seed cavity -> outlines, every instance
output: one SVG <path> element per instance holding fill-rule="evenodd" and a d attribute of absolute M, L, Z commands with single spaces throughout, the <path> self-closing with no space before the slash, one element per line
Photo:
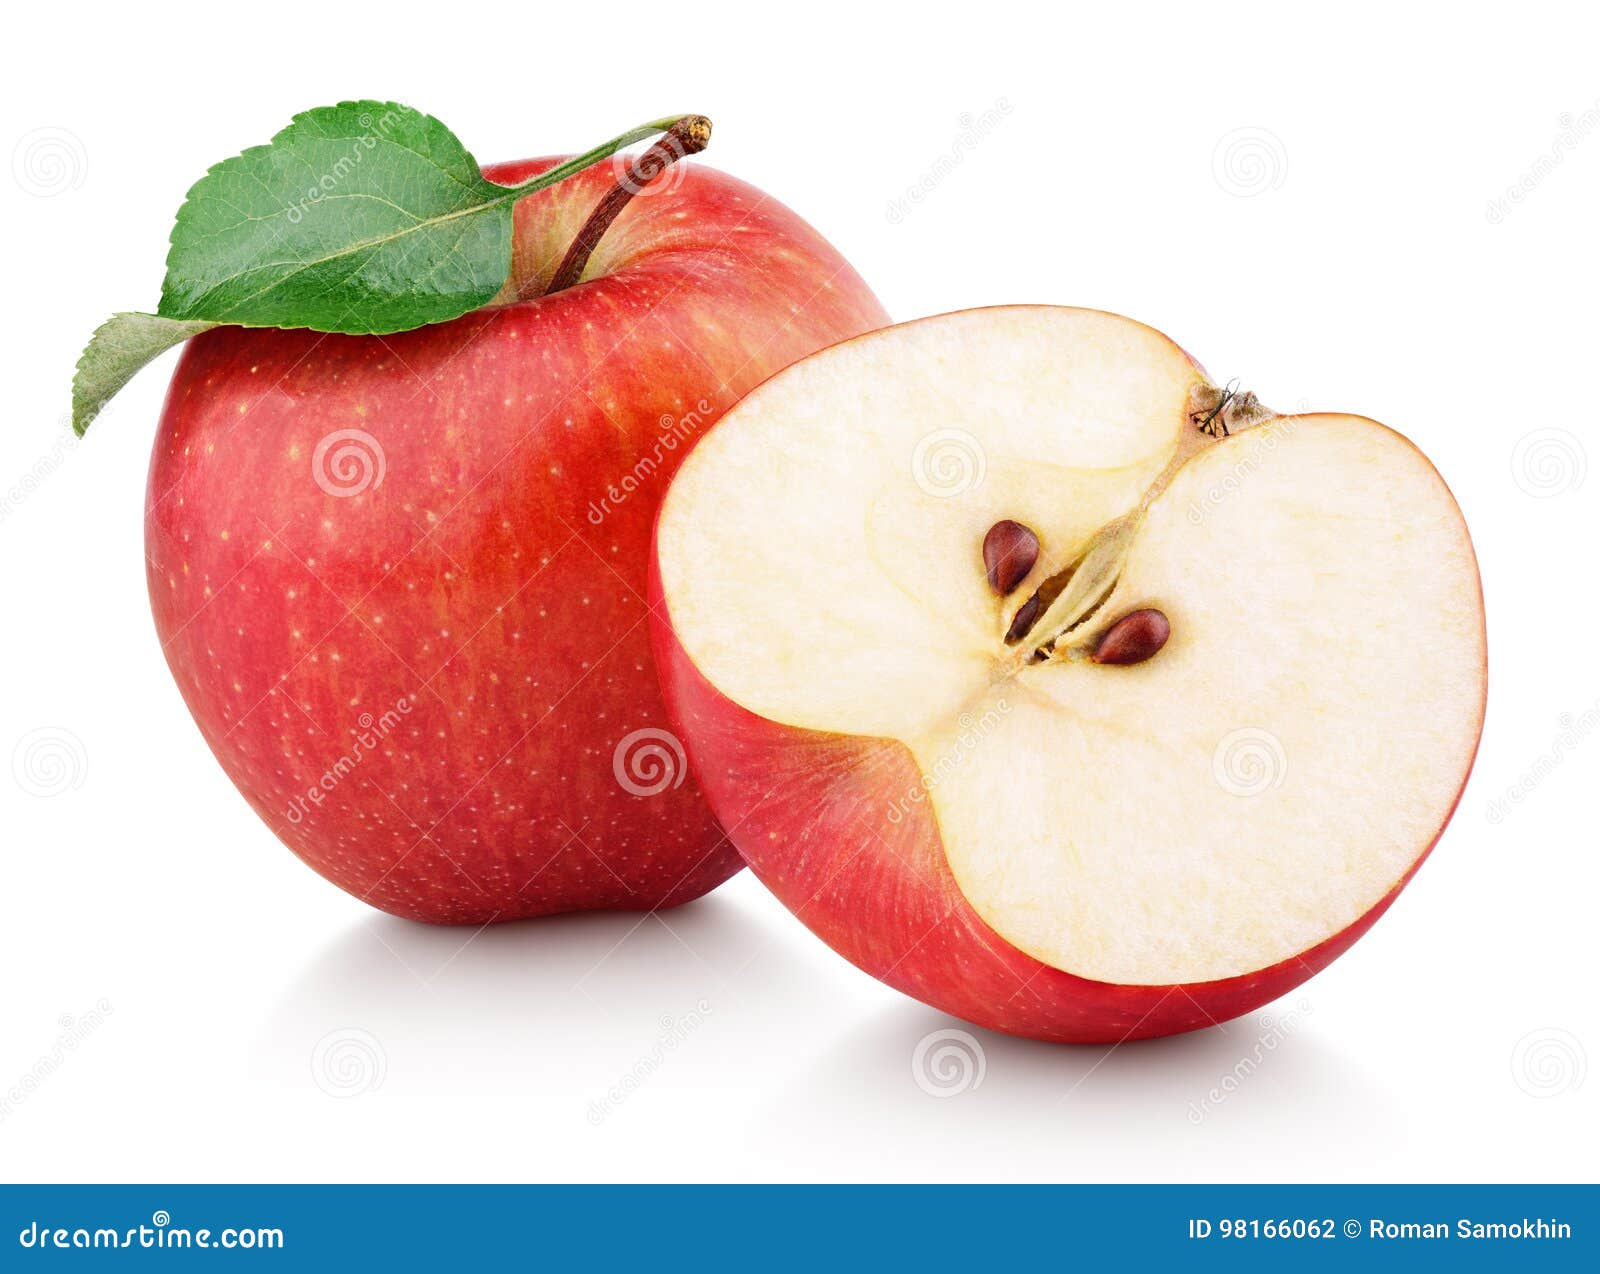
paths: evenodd
<path fill-rule="evenodd" d="M 1091 658 L 1096 664 L 1129 665 L 1143 662 L 1161 650 L 1170 636 L 1170 623 L 1162 611 L 1152 608 L 1145 608 L 1130 612 L 1110 626 L 1097 642 Z"/>
<path fill-rule="evenodd" d="M 1038 537 L 1029 527 L 1006 518 L 994 524 L 985 535 L 982 547 L 982 555 L 989 585 L 1000 596 L 1007 596 L 1016 589 L 1032 570 L 1038 559 L 1040 544 Z"/>

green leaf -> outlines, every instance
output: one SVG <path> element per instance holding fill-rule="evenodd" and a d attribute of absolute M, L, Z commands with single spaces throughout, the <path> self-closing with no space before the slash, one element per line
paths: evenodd
<path fill-rule="evenodd" d="M 390 333 L 452 318 L 486 303 L 499 289 L 509 272 L 512 222 L 511 190 L 484 179 L 475 160 L 442 122 L 399 104 L 363 100 L 301 113 L 269 143 L 218 164 L 190 190 L 173 230 L 159 314 L 164 317 L 354 333 Z"/>
<path fill-rule="evenodd" d="M 218 324 L 202 320 L 173 320 L 150 314 L 132 312 L 115 314 L 95 331 L 77 364 L 72 393 L 72 428 L 81 437 L 103 406 L 145 365 L 176 344 Z"/>
<path fill-rule="evenodd" d="M 702 118 L 676 115 L 644 124 L 513 187 L 485 180 L 476 161 L 449 129 L 432 117 L 397 103 L 353 101 L 300 113 L 272 141 L 214 166 L 188 193 L 172 232 L 158 313 L 120 313 L 97 330 L 80 360 L 74 382 L 73 428 L 81 435 L 101 408 L 143 365 L 184 338 L 221 324 L 360 334 L 388 334 L 458 317 L 491 301 L 510 274 L 513 204 L 644 138 Z"/>

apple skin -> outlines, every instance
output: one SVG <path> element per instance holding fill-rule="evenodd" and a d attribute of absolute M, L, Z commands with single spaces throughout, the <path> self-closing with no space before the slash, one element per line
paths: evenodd
<path fill-rule="evenodd" d="M 912 802 L 896 822 L 886 816 L 896 799 L 921 790 L 919 766 L 904 743 L 785 726 L 750 712 L 720 693 L 697 669 L 674 633 L 654 552 L 650 580 L 652 638 L 666 702 L 679 736 L 690 741 L 690 770 L 754 873 L 811 931 L 864 972 L 918 1000 L 976 1025 L 1022 1037 L 1063 1043 L 1112 1044 L 1204 1028 L 1243 1015 L 1293 990 L 1342 954 L 1379 919 L 1427 857 L 1460 800 L 1460 790 L 1433 841 L 1392 890 L 1349 927 L 1291 959 L 1249 974 L 1221 980 L 1169 986 L 1119 985 L 1084 979 L 1043 964 L 996 933 L 970 906 L 949 867 L 935 816 L 927 800 Z"/>
<path fill-rule="evenodd" d="M 814 350 L 889 321 L 861 278 L 813 229 L 760 191 L 698 164 L 679 166 L 631 202 L 598 246 L 582 284 L 546 298 L 487 308 L 445 324 L 379 338 L 223 327 L 191 340 L 171 383 L 153 451 L 146 507 L 147 576 L 157 632 L 184 700 L 224 770 L 271 829 L 314 870 L 376 908 L 420 921 L 472 924 L 589 908 L 654 909 L 700 897 L 743 866 L 666 743 L 654 762 L 615 751 L 632 732 L 667 728 L 645 625 L 648 547 L 657 501 L 695 434 L 766 376 Z M 517 286 L 546 280 L 614 174 L 604 163 L 517 204 L 509 301 Z M 485 174 L 507 185 L 560 162 L 552 158 L 495 166 Z M 318 445 L 339 430 L 362 430 L 345 457 Z M 620 784 L 613 761 L 631 774 L 635 792 Z"/>

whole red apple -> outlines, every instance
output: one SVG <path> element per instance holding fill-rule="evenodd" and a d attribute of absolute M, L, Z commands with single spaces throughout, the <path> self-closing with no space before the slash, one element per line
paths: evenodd
<path fill-rule="evenodd" d="M 495 304 L 450 322 L 385 337 L 226 327 L 193 339 L 173 378 L 153 452 L 146 513 L 148 580 L 159 637 L 182 694 L 217 759 L 256 811 L 311 868 L 378 909 L 428 922 L 477 923 L 587 908 L 651 908 L 689 901 L 718 885 L 743 865 L 685 771 L 682 746 L 668 731 L 649 647 L 646 565 L 651 525 L 665 483 L 695 437 L 748 390 L 796 358 L 887 321 L 861 278 L 810 226 L 762 192 L 704 167 L 680 165 L 632 200 L 599 242 L 578 285 L 543 294 L 575 237 L 616 176 L 602 164 L 518 203 L 511 278 Z M 559 162 L 551 159 L 500 165 L 485 175 L 511 185 Z"/>

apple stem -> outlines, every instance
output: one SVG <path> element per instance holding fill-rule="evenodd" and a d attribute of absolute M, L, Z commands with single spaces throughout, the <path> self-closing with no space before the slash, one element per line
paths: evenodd
<path fill-rule="evenodd" d="M 1191 393 L 1190 404 L 1191 408 L 1190 419 L 1202 433 L 1215 440 L 1253 427 L 1275 417 L 1277 413 L 1263 405 L 1253 392 L 1239 390 L 1235 379 L 1223 387 L 1207 384 L 1195 386 Z"/>
<path fill-rule="evenodd" d="M 706 148 L 711 136 L 711 122 L 703 116 L 691 115 L 678 120 L 649 148 L 637 157 L 629 157 L 615 184 L 600 200 L 568 249 L 545 291 L 549 295 L 575 285 L 579 281 L 595 247 L 632 197 L 684 156 L 701 152 Z"/>

